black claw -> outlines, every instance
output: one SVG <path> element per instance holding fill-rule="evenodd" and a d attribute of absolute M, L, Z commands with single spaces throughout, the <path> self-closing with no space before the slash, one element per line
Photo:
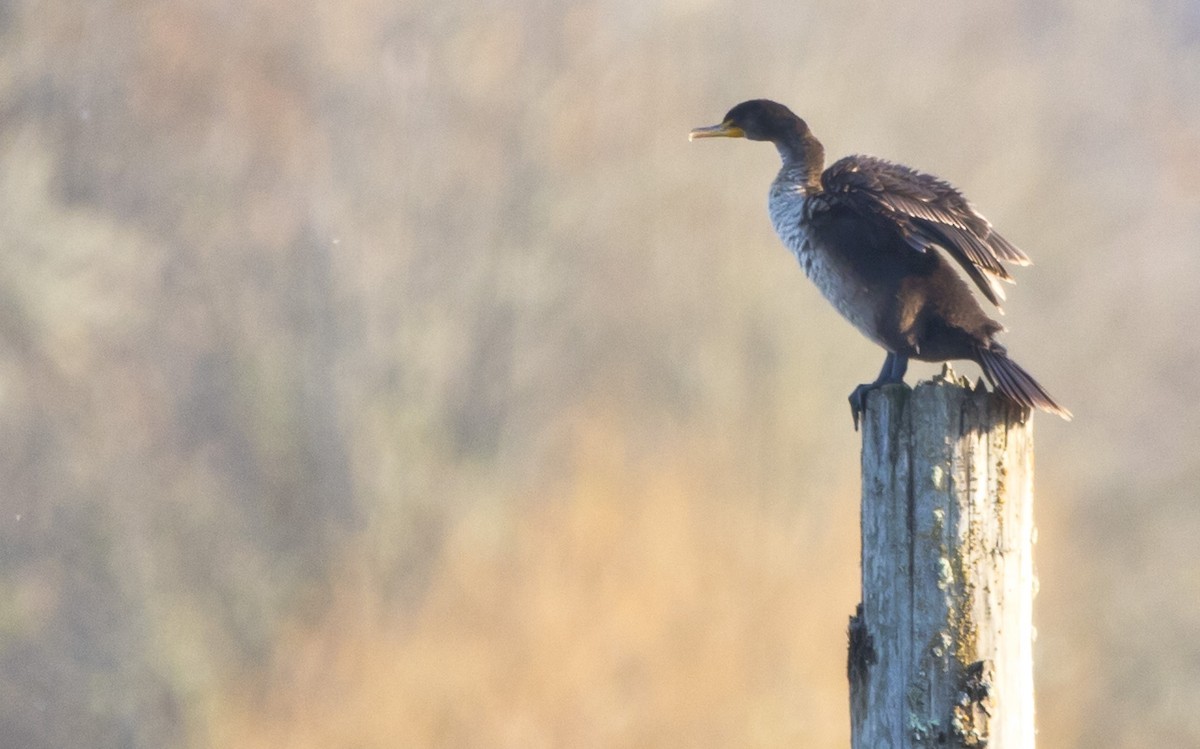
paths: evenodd
<path fill-rule="evenodd" d="M 886 384 L 902 382 L 908 363 L 908 356 L 889 352 L 884 363 L 879 375 L 874 382 L 862 384 L 855 388 L 849 397 L 855 431 L 859 429 L 860 416 L 866 411 L 866 397 L 869 392 Z"/>
<path fill-rule="evenodd" d="M 860 415 L 864 413 L 866 409 L 866 396 L 868 392 L 878 386 L 873 384 L 861 384 L 850 394 L 849 399 L 855 431 L 859 430 Z"/>

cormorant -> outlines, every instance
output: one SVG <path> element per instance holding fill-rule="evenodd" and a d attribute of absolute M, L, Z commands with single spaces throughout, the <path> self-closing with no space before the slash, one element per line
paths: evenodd
<path fill-rule="evenodd" d="M 936 248 L 953 258 L 988 300 L 998 308 L 1005 296 L 1000 281 L 1013 282 L 1002 261 L 1024 266 L 1030 262 L 1025 253 L 999 235 L 956 188 L 941 179 L 883 159 L 860 155 L 846 156 L 824 170 L 824 150 L 804 121 L 783 105 L 767 100 L 750 100 L 731 108 L 720 124 L 691 130 L 689 138 L 738 137 L 774 143 L 783 161 L 769 192 L 769 213 L 776 232 L 809 277 L 845 319 L 888 352 L 877 380 L 857 387 L 849 398 L 856 429 L 868 392 L 885 384 L 902 382 L 910 358 L 934 362 L 961 359 L 977 362 L 992 385 L 1011 401 L 1070 419 L 1071 413 L 1056 402 L 1036 380 L 1007 356 L 1006 349 L 993 338 L 1004 326 L 987 316 L 966 284 Z"/>

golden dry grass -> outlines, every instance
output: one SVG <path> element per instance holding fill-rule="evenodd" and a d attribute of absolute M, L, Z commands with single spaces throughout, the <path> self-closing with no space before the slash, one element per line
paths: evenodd
<path fill-rule="evenodd" d="M 858 545 L 844 531 L 853 528 L 854 503 L 841 501 L 836 534 L 812 534 L 795 512 L 766 519 L 750 498 L 716 497 L 704 485 L 721 467 L 704 461 L 720 451 L 694 446 L 690 465 L 670 453 L 634 472 L 619 430 L 591 423 L 577 435 L 571 480 L 563 487 L 517 501 L 517 509 L 476 507 L 457 525 L 437 559 L 427 593 L 412 610 L 390 609 L 379 600 L 369 561 L 350 553 L 331 606 L 315 625 L 294 627 L 278 642 L 262 695 L 236 690 L 226 695 L 217 733 L 220 746 L 305 748 L 426 746 L 431 747 L 842 746 L 847 739 L 843 628 L 854 599 Z M 801 541 L 816 536 L 815 548 Z"/>

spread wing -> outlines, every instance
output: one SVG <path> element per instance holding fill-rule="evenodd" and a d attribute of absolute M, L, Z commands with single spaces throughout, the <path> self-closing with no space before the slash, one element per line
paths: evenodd
<path fill-rule="evenodd" d="M 959 191 L 947 182 L 898 164 L 868 156 L 850 156 L 837 161 L 823 173 L 821 179 L 827 201 L 869 218 L 888 221 L 902 235 L 907 245 L 915 251 L 925 253 L 935 246 L 942 248 L 959 263 L 989 301 L 998 307 L 1005 294 L 999 281 L 1014 282 L 1001 261 L 1022 265 L 1030 264 L 1028 256 L 997 233 L 986 219 L 976 211 Z"/>

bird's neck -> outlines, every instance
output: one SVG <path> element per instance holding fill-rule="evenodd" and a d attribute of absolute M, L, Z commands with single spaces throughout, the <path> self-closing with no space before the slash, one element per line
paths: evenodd
<path fill-rule="evenodd" d="M 773 141 L 781 157 L 783 164 L 780 174 L 787 174 L 804 187 L 806 192 L 815 192 L 821 189 L 820 176 L 824 168 L 824 148 L 801 120 L 793 132 L 788 132 L 785 136 Z"/>

